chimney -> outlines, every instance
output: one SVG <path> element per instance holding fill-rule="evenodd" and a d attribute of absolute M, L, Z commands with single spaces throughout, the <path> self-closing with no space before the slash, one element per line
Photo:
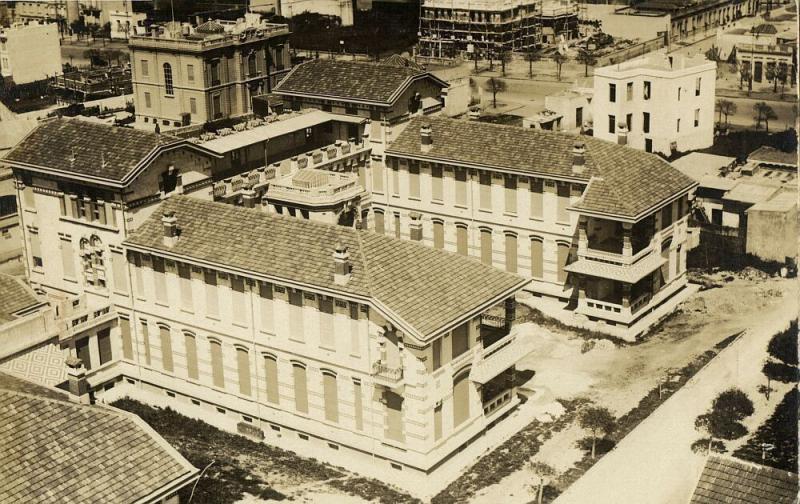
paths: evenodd
<path fill-rule="evenodd" d="M 241 190 L 242 199 L 242 203 L 244 207 L 249 208 L 254 208 L 257 195 L 256 191 L 251 188 Z"/>
<path fill-rule="evenodd" d="M 421 214 L 417 212 L 411 212 L 410 214 L 411 222 L 409 226 L 410 234 L 410 239 L 413 241 L 422 241 L 422 229 Z"/>
<path fill-rule="evenodd" d="M 573 154 L 572 165 L 572 174 L 582 174 L 585 168 L 585 146 L 584 142 L 580 141 L 576 141 L 573 147 L 572 154 Z"/>
<path fill-rule="evenodd" d="M 423 123 L 420 128 L 421 148 L 423 152 L 429 152 L 433 145 L 432 130 L 430 123 Z"/>
<path fill-rule="evenodd" d="M 162 218 L 162 222 L 164 231 L 163 240 L 164 245 L 171 247 L 177 243 L 179 235 L 179 231 L 177 223 L 177 218 L 174 211 L 164 211 Z"/>
<path fill-rule="evenodd" d="M 70 356 L 66 360 L 68 380 L 68 388 L 71 401 L 82 404 L 90 404 L 90 397 L 86 375 L 86 371 L 84 366 L 82 360 L 74 356 Z"/>
<path fill-rule="evenodd" d="M 617 143 L 620 145 L 627 145 L 627 138 L 628 132 L 626 123 L 619 123 L 617 130 Z"/>
<path fill-rule="evenodd" d="M 470 107 L 468 113 L 468 119 L 471 121 L 477 121 L 480 119 L 481 115 L 481 111 L 479 107 L 475 106 L 474 107 Z"/>
<path fill-rule="evenodd" d="M 349 281 L 351 274 L 351 266 L 349 253 L 347 247 L 340 242 L 336 242 L 335 249 L 333 256 L 334 260 L 334 282 L 338 285 L 345 285 Z"/>

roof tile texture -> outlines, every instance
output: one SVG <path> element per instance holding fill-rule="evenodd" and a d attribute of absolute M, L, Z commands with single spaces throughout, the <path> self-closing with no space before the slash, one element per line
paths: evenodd
<path fill-rule="evenodd" d="M 412 242 L 397 240 L 370 232 L 269 214 L 262 211 L 185 197 L 173 197 L 162 204 L 161 211 L 156 211 L 125 243 L 156 251 L 166 251 L 181 256 L 287 281 L 377 300 L 423 335 L 428 335 L 504 293 L 527 283 L 521 277 L 503 272 L 474 260 Z M 350 280 L 344 285 L 335 284 L 333 255 L 337 242 L 347 246 L 352 268 Z M 163 243 L 162 213 L 169 210 L 176 212 L 180 234 L 177 244 L 170 248 Z"/>
<path fill-rule="evenodd" d="M 14 318 L 13 313 L 36 304 L 38 301 L 32 290 L 20 280 L 12 276 L 6 274 L 0 273 L 0 323 L 8 321 Z"/>
<path fill-rule="evenodd" d="M 690 504 L 794 504 L 798 496 L 798 475 L 773 468 L 740 461 L 729 457 L 711 456 L 707 461 L 691 500 Z"/>

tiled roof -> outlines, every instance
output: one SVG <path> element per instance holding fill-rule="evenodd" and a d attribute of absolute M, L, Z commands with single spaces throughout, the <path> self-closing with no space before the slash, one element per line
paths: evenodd
<path fill-rule="evenodd" d="M 14 318 L 12 314 L 16 312 L 32 306 L 39 302 L 32 290 L 20 280 L 12 276 L 0 272 L 0 323 L 6 322 Z"/>
<path fill-rule="evenodd" d="M 0 503 L 132 503 L 182 478 L 190 478 L 197 470 L 136 416 L 103 406 L 88 406 L 0 389 L 0 479 Z"/>
<path fill-rule="evenodd" d="M 57 118 L 42 122 L 6 155 L 4 161 L 13 162 L 51 169 L 55 169 L 76 175 L 93 177 L 120 182 L 152 151 L 157 147 L 166 144 L 181 142 L 178 138 L 130 128 L 117 127 L 74 119 Z"/>
<path fill-rule="evenodd" d="M 770 146 L 762 146 L 748 155 L 748 161 L 754 161 L 769 164 L 784 164 L 786 165 L 797 166 L 798 160 L 798 155 L 797 151 L 787 153 Z"/>
<path fill-rule="evenodd" d="M 273 90 L 278 94 L 296 94 L 375 102 L 390 103 L 412 78 L 422 75 L 427 75 L 432 79 L 437 79 L 424 71 L 408 67 L 401 67 L 376 63 L 315 59 L 296 66 Z M 445 83 L 440 81 L 444 88 Z"/>
<path fill-rule="evenodd" d="M 409 155 L 444 162 L 474 164 L 502 170 L 522 171 L 543 176 L 560 177 L 587 182 L 591 180 L 582 200 L 575 205 L 576 209 L 615 215 L 630 218 L 641 217 L 641 213 L 679 193 L 692 187 L 695 182 L 657 156 L 613 143 L 589 137 L 473 121 L 468 121 L 438 117 L 418 117 L 411 120 L 403 131 L 387 150 L 388 155 Z M 585 168 L 582 174 L 574 174 L 572 170 L 573 148 L 576 142 L 585 143 Z M 423 153 L 420 144 L 420 126 L 426 123 L 432 126 L 433 146 L 427 153 Z"/>
<path fill-rule="evenodd" d="M 370 299 L 383 306 L 424 338 L 486 303 L 528 283 L 520 277 L 503 272 L 474 260 L 412 242 L 397 240 L 371 232 L 268 214 L 262 211 L 185 197 L 173 197 L 163 203 L 161 211 L 157 211 L 124 242 L 136 248 L 169 252 L 176 255 L 285 281 Z M 348 247 L 352 268 L 351 279 L 344 285 L 335 284 L 333 254 L 337 241 Z M 162 212 L 170 210 L 176 212 L 180 234 L 177 244 L 170 248 L 163 244 Z"/>
<path fill-rule="evenodd" d="M 777 34 L 778 31 L 774 25 L 765 23 L 766 24 L 761 24 L 756 26 L 751 29 L 752 33 L 763 34 L 770 35 Z"/>
<path fill-rule="evenodd" d="M 731 457 L 713 455 L 708 458 L 689 504 L 727 504 L 731 503 L 754 504 L 792 504 L 798 501 L 798 475 L 790 472 L 738 460 Z"/>
<path fill-rule="evenodd" d="M 404 57 L 398 54 L 394 54 L 386 58 L 381 61 L 381 64 L 386 65 L 405 68 L 411 68 L 417 70 L 424 71 L 424 68 L 413 60 L 409 58 Z"/>

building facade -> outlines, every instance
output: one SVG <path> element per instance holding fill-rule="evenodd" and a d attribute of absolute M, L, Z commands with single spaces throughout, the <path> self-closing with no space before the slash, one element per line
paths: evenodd
<path fill-rule="evenodd" d="M 252 112 L 252 96 L 270 92 L 272 88 L 289 71 L 288 26 L 262 22 L 259 15 L 248 13 L 245 18 L 234 21 L 208 21 L 196 27 L 172 24 L 152 28 L 150 33 L 133 35 L 129 39 L 133 72 L 134 99 L 138 123 L 172 127 L 197 124 L 244 115 Z"/>
<path fill-rule="evenodd" d="M 686 286 L 686 232 L 690 193 L 697 184 L 655 156 L 602 141 L 546 131 L 499 126 L 476 122 L 433 117 L 413 119 L 386 152 L 386 164 L 371 162 L 369 182 L 374 216 L 370 224 L 376 233 L 420 241 L 435 248 L 452 251 L 533 279 L 527 289 L 542 300 L 543 311 L 571 313 L 574 324 L 586 324 L 631 341 L 647 329 L 646 314 L 676 306 L 675 294 Z"/>
<path fill-rule="evenodd" d="M 341 26 L 345 27 L 353 25 L 354 19 L 354 6 L 352 0 L 279 0 L 277 14 L 284 17 L 288 18 L 305 13 L 314 13 L 326 16 L 332 16 L 338 18 Z"/>
<path fill-rule="evenodd" d="M 17 24 L 7 28 L 0 29 L 0 74 L 3 78 L 12 80 L 16 84 L 24 84 L 53 77 L 62 72 L 60 45 L 57 25 L 53 23 L 48 24 L 33 22 L 29 24 Z"/>
<path fill-rule="evenodd" d="M 682 152 L 710 147 L 713 143 L 715 95 L 716 63 L 707 60 L 703 57 L 688 58 L 657 54 L 619 64 L 595 69 L 594 94 L 592 99 L 593 137 L 615 142 L 625 141 L 628 146 L 636 149 L 668 155 L 674 152 Z"/>
<path fill-rule="evenodd" d="M 12 172 L 7 169 L 0 169 L 0 263 L 19 258 L 22 256 L 23 248 L 23 243 L 17 210 L 16 186 Z"/>

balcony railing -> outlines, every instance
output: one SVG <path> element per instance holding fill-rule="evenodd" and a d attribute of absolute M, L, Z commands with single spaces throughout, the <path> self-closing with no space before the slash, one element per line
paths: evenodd
<path fill-rule="evenodd" d="M 384 362 L 374 362 L 372 368 L 372 376 L 376 383 L 390 387 L 400 385 L 403 379 L 403 370 L 402 366 L 395 367 L 386 365 Z"/>
<path fill-rule="evenodd" d="M 528 353 L 531 349 L 526 346 L 516 332 L 513 332 L 494 343 L 476 352 L 470 376 L 470 380 L 480 383 L 485 383 L 512 366 Z"/>
<path fill-rule="evenodd" d="M 590 260 L 621 265 L 631 265 L 648 256 L 654 250 L 652 245 L 651 245 L 644 248 L 635 254 L 627 256 L 622 253 L 617 253 L 588 248 L 583 251 L 579 251 L 578 256 Z"/>
<path fill-rule="evenodd" d="M 99 309 L 93 309 L 85 311 L 79 314 L 73 314 L 66 318 L 66 329 L 62 332 L 60 340 L 70 339 L 86 331 L 117 318 L 117 314 L 110 305 Z"/>

